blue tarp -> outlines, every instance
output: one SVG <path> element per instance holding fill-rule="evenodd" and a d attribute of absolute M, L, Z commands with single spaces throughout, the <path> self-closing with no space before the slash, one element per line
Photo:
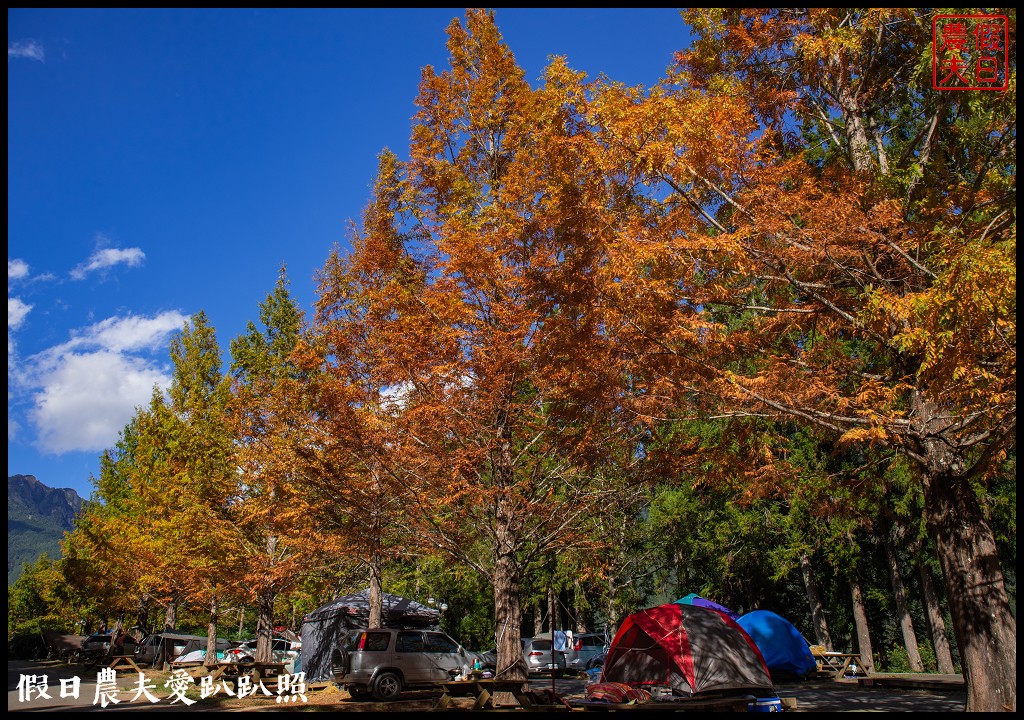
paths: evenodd
<path fill-rule="evenodd" d="M 816 663 L 807 642 L 797 628 L 784 618 L 769 610 L 757 610 L 746 614 L 739 618 L 738 622 L 754 640 L 761 652 L 767 666 L 773 677 L 787 674 L 803 678 L 816 670 Z"/>

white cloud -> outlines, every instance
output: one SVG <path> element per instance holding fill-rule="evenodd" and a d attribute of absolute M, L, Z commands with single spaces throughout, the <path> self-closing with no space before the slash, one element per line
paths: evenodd
<path fill-rule="evenodd" d="M 131 267 L 140 265 L 146 257 L 140 248 L 119 249 L 115 248 L 104 248 L 94 252 L 87 262 L 80 264 L 70 272 L 72 278 L 78 280 L 84 279 L 91 272 L 124 263 Z"/>
<path fill-rule="evenodd" d="M 73 331 L 71 341 L 52 349 L 60 354 L 79 348 L 96 348 L 120 353 L 159 349 L 166 346 L 166 341 L 169 334 L 182 328 L 188 318 L 180 313 L 171 310 L 154 317 L 129 316 L 109 318 L 84 329 Z"/>
<path fill-rule="evenodd" d="M 33 306 L 25 303 L 20 298 L 8 296 L 8 332 L 18 329 Z"/>
<path fill-rule="evenodd" d="M 8 49 L 8 54 L 9 60 L 12 58 L 26 58 L 38 61 L 43 62 L 45 58 L 45 50 L 41 44 L 33 40 L 21 40 L 9 44 Z"/>
<path fill-rule="evenodd" d="M 36 444 L 41 451 L 59 454 L 74 451 L 98 451 L 114 445 L 120 432 L 135 412 L 135 408 L 148 404 L 154 385 L 164 387 L 170 382 L 170 375 L 145 359 L 108 351 L 98 351 L 92 353 L 63 355 L 56 366 L 45 376 L 43 388 L 35 397 L 35 407 L 28 414 L 36 430 Z"/>
<path fill-rule="evenodd" d="M 29 272 L 29 267 L 27 263 L 19 259 L 12 260 L 8 259 L 8 281 L 20 279 L 28 276 Z"/>
<path fill-rule="evenodd" d="M 15 343 L 12 337 L 12 332 L 18 329 L 33 306 L 24 302 L 19 298 L 8 296 L 8 361 L 9 375 L 11 368 L 14 364 L 11 357 L 15 355 Z"/>
<path fill-rule="evenodd" d="M 30 390 L 32 407 L 27 416 L 35 429 L 37 447 L 42 451 L 59 454 L 74 451 L 98 451 L 113 446 L 120 432 L 139 406 L 147 405 L 154 386 L 166 387 L 170 381 L 170 372 L 149 354 L 166 349 L 170 335 L 183 327 L 188 318 L 174 310 L 152 317 L 127 316 L 110 318 L 74 332 L 69 341 L 27 358 L 19 372 L 19 385 Z"/>

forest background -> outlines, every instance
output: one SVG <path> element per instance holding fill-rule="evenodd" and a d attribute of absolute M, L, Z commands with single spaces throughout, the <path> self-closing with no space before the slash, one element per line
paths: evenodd
<path fill-rule="evenodd" d="M 694 591 L 743 612 L 766 607 L 789 618 L 815 643 L 860 652 L 868 668 L 965 673 L 970 710 L 1015 708 L 1015 63 L 1005 67 L 1007 91 L 940 92 L 931 86 L 935 10 L 808 10 L 686 12 L 696 39 L 655 88 L 627 87 L 607 77 L 588 78 L 554 58 L 537 89 L 526 83 L 490 12 L 472 11 L 449 27 L 447 70 L 424 69 L 407 161 L 382 148 L 373 194 L 347 251 L 332 250 L 318 276 L 319 294 L 309 320 L 289 295 L 286 269 L 223 363 L 216 332 L 200 311 L 171 342 L 174 377 L 169 393 L 154 392 L 103 458 L 94 496 L 64 544 L 64 558 L 26 569 L 9 598 L 9 634 L 98 622 L 249 631 L 253 620 L 264 653 L 274 624 L 297 625 L 303 613 L 353 588 L 444 600 L 444 629 L 466 645 L 498 646 L 499 666 L 524 673 L 518 637 L 551 627 L 609 631 L 629 612 Z M 1015 13 L 1004 13 L 1008 59 L 1015 57 Z"/>

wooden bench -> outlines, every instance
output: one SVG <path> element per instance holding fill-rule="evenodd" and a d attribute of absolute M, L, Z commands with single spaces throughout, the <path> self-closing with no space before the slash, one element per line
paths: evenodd
<path fill-rule="evenodd" d="M 186 662 L 176 661 L 172 661 L 168 664 L 172 671 L 179 670 L 184 670 L 191 678 L 195 679 L 206 672 L 206 668 L 203 662 L 199 661 L 190 661 Z"/>
<path fill-rule="evenodd" d="M 494 693 L 511 693 L 521 708 L 534 710 L 538 705 L 535 698 L 526 688 L 527 682 L 523 680 L 472 679 L 461 681 L 454 681 L 439 683 L 443 693 L 434 703 L 434 709 L 442 709 L 450 707 L 452 697 L 459 696 L 471 696 L 476 698 L 472 710 L 477 711 L 496 708 L 493 698 Z M 570 707 L 565 704 L 565 710 Z"/>
<path fill-rule="evenodd" d="M 107 667 L 113 670 L 130 668 L 141 674 L 143 673 L 142 669 L 136 664 L 133 657 L 128 655 L 117 655 L 111 657 Z"/>

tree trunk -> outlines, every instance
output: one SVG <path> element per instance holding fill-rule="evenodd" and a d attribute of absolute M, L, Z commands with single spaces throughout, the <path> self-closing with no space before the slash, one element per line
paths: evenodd
<path fill-rule="evenodd" d="M 860 655 L 862 668 L 869 673 L 874 671 L 872 646 L 867 616 L 859 580 L 855 575 L 851 575 L 850 582 L 854 619 L 856 628 L 858 651 Z"/>
<path fill-rule="evenodd" d="M 813 629 L 818 644 L 822 646 L 828 651 L 833 651 L 832 642 L 829 633 L 823 608 L 809 553 L 805 552 L 801 555 L 800 564 L 811 613 Z"/>
<path fill-rule="evenodd" d="M 957 644 L 967 687 L 967 712 L 1016 711 L 1016 621 L 1011 612 L 994 536 L 969 478 L 964 477 L 965 462 L 940 434 L 950 421 L 944 410 L 928 400 L 919 391 L 913 399 L 913 410 L 922 430 L 924 509 L 926 524 L 941 566 Z"/>
<path fill-rule="evenodd" d="M 107 648 L 107 655 L 111 656 L 124 654 L 123 638 L 124 632 L 124 613 L 119 611 L 115 620 L 115 625 L 110 635 L 111 641 Z M 120 642 L 120 647 L 116 646 L 115 641 Z"/>
<path fill-rule="evenodd" d="M 513 558 L 506 556 L 499 556 L 494 570 L 494 595 L 496 624 L 497 676 L 502 679 L 527 680 L 527 671 L 520 640 L 520 631 L 522 619 L 519 598 L 519 580 Z"/>
<path fill-rule="evenodd" d="M 272 590 L 267 590 L 259 595 L 257 603 L 257 622 L 256 633 L 257 637 L 256 662 L 267 663 L 272 662 L 273 617 L 274 602 L 277 594 Z"/>
<path fill-rule="evenodd" d="M 148 633 L 150 630 L 148 626 L 149 612 L 149 602 L 150 598 L 148 593 L 142 593 L 139 597 L 137 609 L 137 620 L 136 625 Z"/>
<path fill-rule="evenodd" d="M 244 630 L 245 608 L 244 606 L 241 606 L 239 610 L 239 621 L 237 637 L 240 641 L 243 638 L 242 634 Z"/>
<path fill-rule="evenodd" d="M 558 599 L 557 594 L 553 587 L 549 587 L 548 593 L 549 621 L 549 629 L 554 639 L 554 632 L 561 626 Z"/>
<path fill-rule="evenodd" d="M 970 484 L 958 478 L 933 475 L 925 477 L 925 508 L 928 530 L 936 546 L 945 581 L 956 640 L 967 685 L 967 712 L 1016 711 L 1016 622 L 1010 611 L 1002 572 L 999 565 L 995 539 Z"/>
<path fill-rule="evenodd" d="M 178 598 L 174 597 L 168 603 L 165 610 L 164 629 L 165 632 L 170 632 L 176 629 L 176 625 L 178 604 Z M 153 667 L 159 667 L 163 670 L 168 670 L 170 661 L 168 644 L 167 640 L 160 643 L 160 648 L 154 661 Z"/>
<path fill-rule="evenodd" d="M 676 586 L 674 594 L 676 598 L 680 598 L 687 594 L 687 589 L 689 584 L 688 579 L 686 557 L 681 548 L 676 547 L 672 549 L 674 566 L 676 570 L 676 579 L 675 577 Z"/>
<path fill-rule="evenodd" d="M 897 540 L 897 529 L 895 527 L 892 534 L 889 538 L 882 538 L 888 565 L 892 590 L 904 643 L 907 653 L 910 671 L 918 673 L 923 672 L 924 668 L 918 646 L 916 635 L 906 601 L 906 594 L 894 545 Z"/>
<path fill-rule="evenodd" d="M 383 597 L 382 590 L 381 573 L 379 565 L 376 561 L 371 561 L 369 568 L 369 595 L 368 599 L 369 607 L 369 615 L 368 624 L 369 628 L 377 628 L 382 627 L 382 609 Z"/>
<path fill-rule="evenodd" d="M 618 626 L 618 617 L 615 600 L 617 589 L 613 573 L 608 573 L 607 584 L 608 590 L 606 602 L 606 615 L 608 619 L 608 630 L 613 638 L 616 633 Z"/>
<path fill-rule="evenodd" d="M 574 630 L 577 634 L 587 633 L 586 612 L 587 604 L 583 588 L 578 579 L 574 580 L 575 619 Z"/>
<path fill-rule="evenodd" d="M 218 622 L 218 599 L 215 587 L 210 598 L 209 615 L 207 637 L 207 645 L 206 654 L 204 660 L 204 666 L 211 667 L 218 664 L 217 647 L 216 649 Z"/>
<path fill-rule="evenodd" d="M 926 562 L 921 562 L 919 568 L 922 590 L 922 597 L 930 630 L 937 663 L 938 672 L 944 674 L 955 674 L 955 668 L 953 663 L 941 606 L 935 581 L 930 568 Z"/>
<path fill-rule="evenodd" d="M 522 616 L 520 601 L 521 568 L 517 565 L 515 550 L 518 540 L 515 534 L 514 520 L 516 516 L 514 501 L 507 494 L 514 485 L 515 462 L 512 453 L 512 433 L 505 414 L 501 412 L 498 419 L 496 436 L 500 447 L 495 486 L 498 491 L 494 516 L 495 558 L 493 583 L 497 637 L 497 677 L 504 679 L 528 681 L 528 672 L 520 639 Z M 495 702 L 511 704 L 514 700 L 510 693 L 497 693 Z"/>
<path fill-rule="evenodd" d="M 166 631 L 172 631 L 176 629 L 178 603 L 177 599 L 173 599 L 166 605 L 164 627 Z"/>
<path fill-rule="evenodd" d="M 544 615 L 543 607 L 540 600 L 538 598 L 534 604 L 534 636 L 540 635 L 543 631 Z"/>

